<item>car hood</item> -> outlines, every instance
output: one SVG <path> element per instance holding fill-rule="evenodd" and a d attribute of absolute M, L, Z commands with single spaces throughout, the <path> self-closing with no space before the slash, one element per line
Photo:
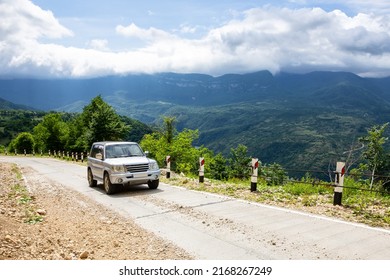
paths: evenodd
<path fill-rule="evenodd" d="M 146 157 L 142 156 L 143 157 L 130 157 L 112 158 L 106 159 L 105 162 L 110 164 L 113 165 L 124 165 L 143 164 L 147 164 L 151 162 L 154 162 L 154 160 L 152 160 Z"/>

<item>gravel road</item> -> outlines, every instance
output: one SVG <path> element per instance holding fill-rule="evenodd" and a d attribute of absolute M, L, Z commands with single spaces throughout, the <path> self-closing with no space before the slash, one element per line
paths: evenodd
<path fill-rule="evenodd" d="M 276 259 L 280 260 L 301 259 L 390 259 L 390 231 L 342 221 L 296 211 L 245 202 L 226 197 L 192 191 L 179 187 L 160 183 L 158 190 L 149 190 L 146 186 L 128 187 L 111 196 L 106 195 L 101 186 L 93 189 L 89 188 L 86 179 L 86 167 L 53 159 L 21 157 L 0 157 L 1 169 L 12 169 L 6 162 L 18 164 L 23 172 L 25 184 L 32 195 L 37 209 L 44 211 L 43 222 L 32 225 L 22 223 L 16 213 L 12 212 L 16 205 L 1 206 L 0 210 L 1 240 L 4 245 L 0 247 L 0 259 L 77 259 L 81 258 L 102 259 L 217 259 L 223 260 L 246 259 Z M 6 186 L 2 183 L 2 197 L 6 196 Z"/>

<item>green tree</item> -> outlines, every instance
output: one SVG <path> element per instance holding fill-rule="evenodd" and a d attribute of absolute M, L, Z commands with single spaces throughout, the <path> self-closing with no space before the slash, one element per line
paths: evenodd
<path fill-rule="evenodd" d="M 175 162 L 176 167 L 175 167 L 178 172 L 191 173 L 193 174 L 197 172 L 198 168 L 199 152 L 192 144 L 199 136 L 198 130 L 185 129 L 185 130 L 179 133 L 172 139 L 171 148 L 171 158 L 173 162 Z"/>
<path fill-rule="evenodd" d="M 144 136 L 140 142 L 140 144 L 143 149 L 144 150 L 149 152 L 150 157 L 154 158 L 158 163 L 161 166 L 165 166 L 165 160 L 166 156 L 170 154 L 167 147 L 165 140 L 162 136 L 161 138 L 161 133 L 157 132 L 152 132 L 154 133 L 144 135 Z"/>
<path fill-rule="evenodd" d="M 12 152 L 16 150 L 19 153 L 24 153 L 25 150 L 27 154 L 31 154 L 34 149 L 35 142 L 32 134 L 28 132 L 21 132 L 23 133 L 19 133 L 17 137 L 11 141 L 10 145 L 9 146 L 9 150 Z"/>
<path fill-rule="evenodd" d="M 389 163 L 389 158 L 384 148 L 384 144 L 387 142 L 388 138 L 384 136 L 385 131 L 389 124 L 390 123 L 386 123 L 380 126 L 376 125 L 368 130 L 368 135 L 359 138 L 359 141 L 366 145 L 362 156 L 366 163 L 366 165 L 362 164 L 360 168 L 366 168 L 371 171 L 370 189 L 372 189 L 375 179 L 376 174 L 380 174 Z"/>
<path fill-rule="evenodd" d="M 198 160 L 200 155 L 208 156 L 207 150 L 203 147 L 197 149 L 193 146 L 193 142 L 199 137 L 199 130 L 194 130 L 186 129 L 179 133 L 177 133 L 174 125 L 174 118 L 168 117 L 170 118 L 164 117 L 164 127 L 159 131 L 145 135 L 140 144 L 143 149 L 149 151 L 151 157 L 156 159 L 160 166 L 166 166 L 165 159 L 168 154 L 171 158 L 171 169 L 178 172 L 191 173 L 196 173 L 199 167 L 198 164 Z"/>
<path fill-rule="evenodd" d="M 84 123 L 80 115 L 79 115 L 68 121 L 69 131 L 69 135 L 68 140 L 66 144 L 66 148 L 69 150 L 73 151 L 82 152 L 89 150 L 90 146 L 90 145 L 87 139 L 87 133 L 86 133 L 88 130 L 86 126 L 84 126 Z"/>
<path fill-rule="evenodd" d="M 233 178 L 244 179 L 248 178 L 250 175 L 250 165 L 251 159 L 247 154 L 248 150 L 246 146 L 241 144 L 239 144 L 236 149 L 232 148 L 231 149 L 229 161 L 230 165 L 229 173 L 229 177 Z"/>
<path fill-rule="evenodd" d="M 33 135 L 35 140 L 35 146 L 37 150 L 41 150 L 46 151 L 50 150 L 52 151 L 56 150 L 57 151 L 64 149 L 68 141 L 69 133 L 69 128 L 67 124 L 63 121 L 60 113 L 51 113 L 44 116 L 43 120 L 38 125 L 34 127 L 33 131 Z"/>
<path fill-rule="evenodd" d="M 264 168 L 261 168 L 261 175 L 265 177 L 266 177 L 266 179 L 268 184 L 273 186 L 278 185 L 282 185 L 286 178 L 287 178 L 287 174 L 283 167 L 280 164 L 274 163 L 267 166 L 264 166 Z"/>
<path fill-rule="evenodd" d="M 171 116 L 165 116 L 164 118 L 163 116 L 164 126 L 164 132 L 163 134 L 167 143 L 170 144 L 172 144 L 174 136 L 175 136 L 176 130 L 175 128 L 176 118 Z"/>
<path fill-rule="evenodd" d="M 120 116 L 116 113 L 114 109 L 104 101 L 100 95 L 91 100 L 91 103 L 84 107 L 83 111 L 81 115 L 81 120 L 85 128 L 84 134 L 80 137 L 84 138 L 89 147 L 94 141 L 110 141 L 123 140 L 129 132 L 130 128 L 121 120 Z M 83 142 L 84 140 L 80 141 Z"/>
<path fill-rule="evenodd" d="M 227 160 L 221 153 L 218 153 L 213 159 L 210 165 L 210 175 L 213 179 L 222 180 L 226 180 L 228 179 L 228 175 Z"/>

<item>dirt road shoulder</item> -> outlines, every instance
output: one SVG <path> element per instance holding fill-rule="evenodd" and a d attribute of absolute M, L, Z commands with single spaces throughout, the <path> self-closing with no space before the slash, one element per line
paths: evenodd
<path fill-rule="evenodd" d="M 0 259 L 7 260 L 54 260 L 89 259 L 112 260 L 148 260 L 181 259 L 188 260 L 193 258 L 181 249 L 145 230 L 136 225 L 133 221 L 121 217 L 81 194 L 63 187 L 57 183 L 51 182 L 36 175 L 32 169 L 25 168 L 21 169 L 16 165 L 11 163 L 0 163 Z"/>

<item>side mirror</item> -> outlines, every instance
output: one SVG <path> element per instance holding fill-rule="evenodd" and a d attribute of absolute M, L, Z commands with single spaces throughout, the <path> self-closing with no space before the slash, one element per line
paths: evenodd
<path fill-rule="evenodd" d="M 102 153 L 97 153 L 96 155 L 96 159 L 103 160 L 103 156 Z"/>
<path fill-rule="evenodd" d="M 144 152 L 146 157 L 150 156 L 149 155 L 149 151 L 146 151 Z"/>

